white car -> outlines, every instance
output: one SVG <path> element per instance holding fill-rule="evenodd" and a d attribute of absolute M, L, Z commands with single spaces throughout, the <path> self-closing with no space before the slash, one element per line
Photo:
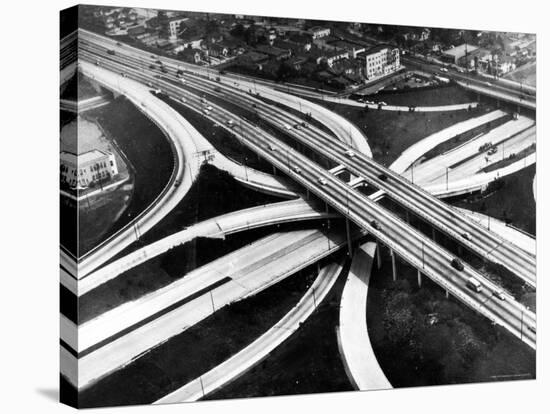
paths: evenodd
<path fill-rule="evenodd" d="M 319 176 L 318 181 L 321 185 L 326 185 L 327 183 L 326 179 L 324 177 L 320 177 Z"/>
<path fill-rule="evenodd" d="M 489 82 L 485 82 L 485 83 L 487 86 L 491 86 L 493 85 Z"/>
<path fill-rule="evenodd" d="M 470 233 L 466 232 L 464 232 L 463 234 L 462 232 L 462 237 L 466 239 L 467 240 L 471 241 L 472 239 L 472 237 Z"/>
<path fill-rule="evenodd" d="M 187 101 L 188 100 L 184 97 L 182 97 L 180 98 L 181 102 L 186 103 Z"/>
<path fill-rule="evenodd" d="M 226 122 L 228 126 L 233 127 L 234 125 L 234 124 L 233 120 L 227 120 Z"/>
<path fill-rule="evenodd" d="M 186 82 L 186 80 L 182 78 L 181 77 L 180 82 L 183 84 L 187 83 Z"/>
<path fill-rule="evenodd" d="M 209 111 L 212 111 L 213 110 L 212 106 L 208 105 L 207 107 L 206 105 L 206 109 Z"/>
<path fill-rule="evenodd" d="M 441 70 L 441 71 L 446 73 L 447 71 L 448 73 L 448 69 L 443 67 L 439 69 Z"/>
<path fill-rule="evenodd" d="M 268 146 L 271 151 L 275 151 L 276 149 L 276 148 L 273 144 L 269 143 Z"/>
<path fill-rule="evenodd" d="M 292 127 L 290 125 L 286 124 L 284 124 L 284 128 L 287 130 L 291 130 Z"/>
<path fill-rule="evenodd" d="M 497 290 L 493 292 L 493 293 L 497 298 L 503 301 L 507 300 L 506 299 L 506 296 L 503 291 L 499 290 Z"/>
<path fill-rule="evenodd" d="M 294 167 L 292 168 L 295 173 L 297 174 L 301 174 L 301 170 L 300 167 L 296 166 L 292 166 Z"/>
<path fill-rule="evenodd" d="M 350 149 L 349 149 L 345 151 L 345 153 L 348 157 L 352 158 L 356 155 L 355 152 Z"/>
<path fill-rule="evenodd" d="M 205 108 L 206 109 L 203 109 L 204 114 L 209 115 L 210 113 L 210 111 L 209 110 Z"/>

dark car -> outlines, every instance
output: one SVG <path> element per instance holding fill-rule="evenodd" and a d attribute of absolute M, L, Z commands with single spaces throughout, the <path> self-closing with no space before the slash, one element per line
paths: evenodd
<path fill-rule="evenodd" d="M 451 261 L 451 266 L 460 271 L 462 271 L 464 268 L 464 266 L 461 261 L 456 258 L 453 258 Z"/>
<path fill-rule="evenodd" d="M 381 227 L 377 220 L 372 220 L 370 223 L 373 228 L 377 230 L 380 230 Z"/>
<path fill-rule="evenodd" d="M 378 175 L 378 178 L 383 181 L 387 181 L 388 177 L 385 173 L 382 173 Z"/>
<path fill-rule="evenodd" d="M 106 52 L 110 55 L 115 55 L 115 51 L 113 50 L 109 50 Z"/>

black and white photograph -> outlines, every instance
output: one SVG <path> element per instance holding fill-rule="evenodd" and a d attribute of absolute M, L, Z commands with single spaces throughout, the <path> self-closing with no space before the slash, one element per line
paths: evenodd
<path fill-rule="evenodd" d="M 536 379 L 536 137 L 537 34 L 265 16 L 103 6 L 81 5 L 60 12 L 60 149 L 61 269 L 60 374 L 62 402 L 81 408 L 178 402 Z"/>
<path fill-rule="evenodd" d="M 547 234 L 547 157 L 548 30 L 544 5 L 531 0 L 515 3 L 494 0 L 358 2 L 235 1 L 109 0 L 94 5 L 59 0 L 5 5 L 3 30 L 3 222 L 1 379 L 4 411 L 49 414 L 85 409 L 91 413 L 172 412 L 241 414 L 323 413 L 430 414 L 501 413 L 530 414 L 544 412 L 548 383 Z"/>

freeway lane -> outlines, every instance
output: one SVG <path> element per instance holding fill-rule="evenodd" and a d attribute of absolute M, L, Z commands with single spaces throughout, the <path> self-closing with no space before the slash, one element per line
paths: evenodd
<path fill-rule="evenodd" d="M 335 217 L 335 214 L 319 212 L 312 204 L 302 199 L 280 202 L 237 211 L 203 221 L 139 249 L 97 270 L 79 281 L 78 288 L 78 295 L 82 296 L 100 285 L 113 279 L 125 272 L 167 251 L 172 248 L 198 237 L 222 238 L 233 233 L 263 226 L 292 221 Z"/>
<path fill-rule="evenodd" d="M 249 122 L 235 116 L 219 106 L 212 104 L 213 109 L 207 116 L 229 131 L 233 129 L 227 126 L 227 122 L 240 123 L 255 134 L 243 135 L 233 131 L 245 143 L 262 157 L 303 185 L 356 223 L 362 228 L 372 233 L 404 259 L 450 292 L 463 302 L 495 322 L 503 326 L 530 346 L 535 348 L 534 331 L 528 330 L 527 326 L 534 326 L 534 314 L 511 298 L 505 301 L 496 300 L 493 292 L 501 289 L 467 265 L 462 273 L 457 271 L 450 265 L 451 254 L 369 199 L 302 155 L 262 130 L 259 130 Z M 130 76 L 157 83 L 170 93 L 178 93 L 175 87 L 141 71 L 116 63 L 107 63 L 117 73 L 123 67 Z M 484 287 L 484 294 L 475 294 L 466 287 L 467 277 L 476 277 Z M 195 110 L 200 111 L 202 107 L 199 97 L 187 92 L 185 95 L 190 106 L 196 105 Z M 371 224 L 373 218 L 380 222 L 381 229 L 375 229 Z M 321 176 L 328 184 L 322 185 L 318 182 Z M 300 170 L 293 170 L 299 164 Z"/>
<path fill-rule="evenodd" d="M 351 172 L 357 176 L 365 178 L 368 183 L 384 191 L 395 200 L 478 254 L 483 257 L 487 251 L 492 251 L 495 242 L 501 243 L 498 251 L 492 253 L 492 259 L 504 265 L 533 287 L 536 283 L 534 258 L 530 256 L 519 257 L 512 244 L 503 244 L 503 239 L 478 225 L 446 204 L 431 196 L 426 192 L 418 191 L 418 187 L 395 174 L 397 186 L 392 184 L 393 180 L 385 181 L 378 179 L 381 173 L 387 174 L 388 170 L 378 165 L 369 158 L 358 154 L 356 158 L 351 159 L 344 154 L 349 148 L 318 129 L 311 125 L 307 128 L 286 130 L 281 126 L 301 123 L 301 119 L 284 113 L 278 108 L 270 106 L 259 100 L 246 96 L 239 100 L 239 93 L 218 94 L 216 96 L 256 112 L 281 130 L 304 144 L 346 167 Z M 518 121 L 509 121 L 516 130 L 532 124 L 531 120 L 523 117 Z M 195 88 L 212 94 L 213 90 L 194 83 Z M 220 88 L 216 82 L 201 80 L 205 84 L 209 84 L 215 88 Z M 461 236 L 465 233 L 473 234 L 473 239 L 468 241 Z M 360 162 L 355 161 L 363 156 Z M 228 93 L 231 88 L 225 88 Z"/>
<path fill-rule="evenodd" d="M 67 377 L 71 383 L 81 389 L 88 387 L 103 377 L 124 366 L 173 336 L 184 331 L 226 305 L 257 293 L 345 246 L 346 241 L 345 236 L 333 232 L 328 237 L 318 230 L 304 230 L 272 235 L 260 243 L 263 247 L 261 256 L 249 254 L 250 246 L 243 248 L 198 269 L 195 274 L 201 273 L 212 281 L 220 280 L 224 282 L 211 288 L 199 276 L 194 277 L 193 284 L 201 284 L 207 289 L 199 291 L 199 297 L 187 296 L 195 290 L 180 291 L 179 301 L 185 301 L 186 297 L 190 300 L 165 312 L 129 331 L 109 339 L 109 341 L 84 353 L 78 360 L 73 355 L 73 363 L 78 364 L 78 378 Z M 79 331 L 79 342 L 84 339 Z M 137 313 L 144 311 L 136 308 Z"/>
<path fill-rule="evenodd" d="M 192 381 L 154 402 L 154 404 L 160 404 L 196 401 L 210 394 L 238 377 L 258 363 L 300 328 L 301 324 L 307 320 L 331 289 L 342 270 L 342 264 L 333 263 L 322 268 L 314 282 L 295 307 L 271 328 L 252 343 L 230 358 Z"/>

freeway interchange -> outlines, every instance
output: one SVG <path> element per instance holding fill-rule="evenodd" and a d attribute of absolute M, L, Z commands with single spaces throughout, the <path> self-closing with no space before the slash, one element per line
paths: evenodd
<path fill-rule="evenodd" d="M 463 303 L 507 330 L 530 347 L 536 348 L 536 315 L 509 294 L 502 295 L 503 289 L 471 265 L 464 263 L 462 270 L 453 264 L 454 255 L 435 241 L 377 202 L 384 195 L 477 256 L 502 266 L 512 275 L 531 287 L 536 287 L 536 260 L 534 256 L 493 232 L 397 173 L 373 160 L 365 138 L 355 133 L 347 133 L 337 120 L 327 117 L 327 131 L 312 122 L 304 122 L 304 118 L 296 113 L 296 106 L 308 108 L 304 100 L 275 90 L 267 83 L 258 83 L 241 76 L 235 76 L 157 56 L 86 31 L 79 30 L 79 71 L 108 89 L 120 93 L 138 86 L 152 89 L 202 115 L 230 133 L 243 144 L 306 191 L 308 197 L 312 194 L 340 215 L 345 218 L 348 229 L 351 222 L 376 239 L 378 244 L 389 248 L 393 260 L 396 255 L 418 270 L 418 276 L 425 275 Z M 184 193 L 174 175 L 164 192 L 181 194 L 166 205 L 161 196 L 158 208 L 171 209 Z M 330 168 L 320 165 L 289 144 L 283 136 L 319 155 L 330 162 Z M 105 246 L 99 246 L 89 254 L 94 263 L 85 273 L 92 275 L 109 258 L 101 253 Z M 66 258 L 65 274 L 68 281 L 75 273 L 69 263 L 72 258 Z M 478 293 L 468 287 L 468 280 L 478 280 L 482 288 Z M 248 117 L 233 113 L 231 107 L 238 107 L 255 115 Z M 100 374 L 89 373 L 83 387 L 97 380 Z M 376 196 L 369 196 L 360 191 L 361 185 L 371 190 Z M 101 353 L 91 355 L 90 361 L 97 361 L 106 350 Z M 147 112 L 150 108 L 135 102 L 140 111 Z M 179 181 L 184 174 L 183 167 L 177 166 Z M 120 246 L 120 250 L 133 241 L 128 237 Z M 284 109 L 289 100 L 293 102 L 294 110 Z M 90 338 L 99 332 L 87 327 Z M 92 347 L 102 341 L 93 339 L 88 344 Z M 108 243 L 119 242 L 116 234 Z M 123 331 L 124 327 L 118 326 L 113 332 Z M 127 355 L 121 355 L 119 361 L 126 361 Z M 347 243 L 352 244 L 349 229 Z M 255 123 L 256 116 L 262 125 Z M 316 117 L 318 123 L 324 119 Z"/>

